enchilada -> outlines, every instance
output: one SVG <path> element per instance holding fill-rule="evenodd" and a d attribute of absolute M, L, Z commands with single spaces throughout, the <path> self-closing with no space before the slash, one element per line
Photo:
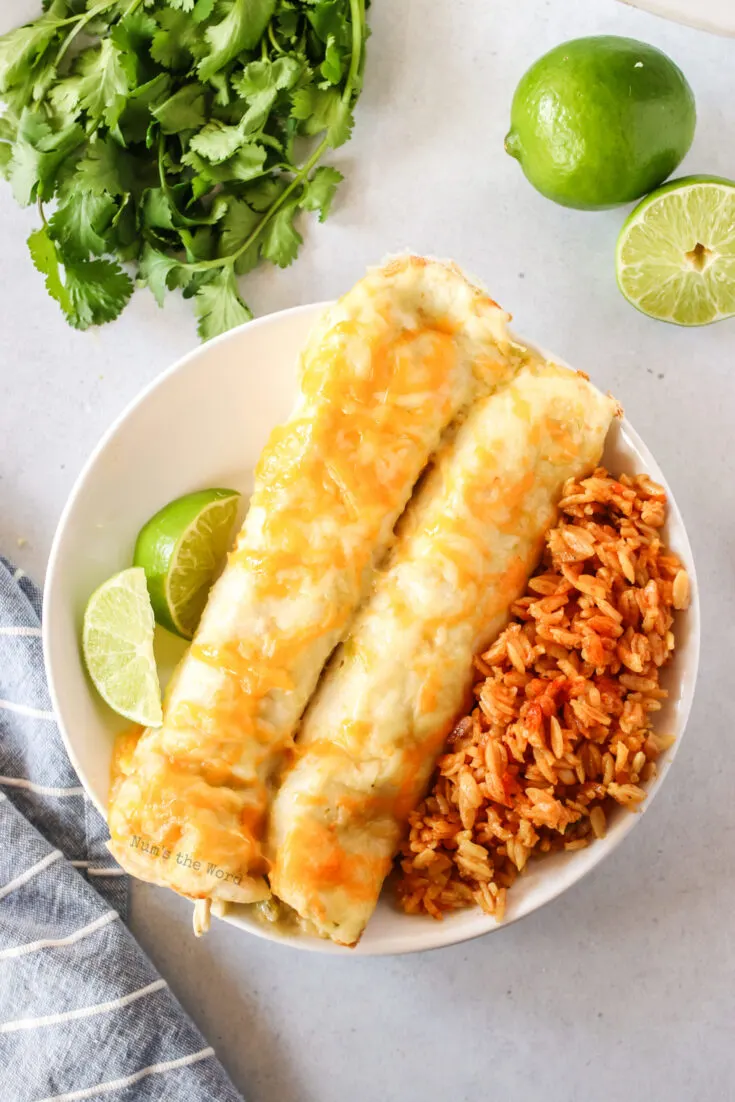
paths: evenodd
<path fill-rule="evenodd" d="M 565 480 L 584 475 L 598 463 L 615 406 L 582 376 L 552 365 L 531 361 L 496 395 L 480 400 L 446 447 L 403 517 L 399 538 L 385 570 L 378 576 L 372 596 L 334 656 L 304 718 L 291 767 L 273 803 L 269 841 L 273 865 L 270 880 L 273 891 L 323 935 L 348 946 L 357 942 L 374 908 L 406 820 L 424 790 L 439 752 L 470 687 L 473 655 L 497 635 L 536 562 Z"/>
<path fill-rule="evenodd" d="M 479 395 L 487 394 L 513 374 L 517 365 L 506 335 L 506 314 L 452 265 L 404 256 L 372 272 L 322 317 L 301 358 L 297 407 L 288 422 L 274 431 L 259 461 L 248 515 L 221 578 L 214 586 L 191 647 L 177 671 L 165 701 L 163 727 L 145 731 L 120 753 L 109 805 L 110 849 L 128 872 L 196 899 L 251 902 L 268 896 L 262 839 L 273 779 L 328 656 L 344 634 L 381 558 L 392 541 L 395 522 L 448 425 Z"/>

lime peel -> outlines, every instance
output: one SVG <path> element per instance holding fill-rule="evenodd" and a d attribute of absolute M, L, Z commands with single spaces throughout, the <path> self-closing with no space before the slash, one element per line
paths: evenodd
<path fill-rule="evenodd" d="M 192 637 L 206 603 L 208 593 L 229 548 L 232 530 L 238 512 L 240 496 L 235 490 L 216 488 L 195 492 L 176 499 L 165 506 L 148 521 L 139 534 L 135 548 L 134 563 L 145 570 L 156 620 L 163 626 L 186 639 Z"/>

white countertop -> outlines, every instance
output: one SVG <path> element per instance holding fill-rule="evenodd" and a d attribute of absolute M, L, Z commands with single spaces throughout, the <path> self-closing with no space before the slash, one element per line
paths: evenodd
<path fill-rule="evenodd" d="M 735 816 L 731 687 L 735 644 L 735 467 L 731 440 L 735 415 L 735 321 L 692 332 L 651 322 L 627 305 L 616 288 L 612 255 L 623 212 L 588 214 L 558 208 L 537 195 L 502 148 L 511 97 L 520 74 L 540 53 L 568 37 L 605 32 L 631 35 L 661 46 L 683 67 L 696 93 L 700 125 L 683 170 L 735 176 L 734 42 L 666 23 L 608 0 L 375 0 L 366 82 L 353 141 L 334 157 L 348 178 L 328 223 L 309 223 L 302 255 L 290 270 L 259 270 L 244 281 L 246 297 L 258 313 L 335 296 L 357 280 L 365 266 L 404 246 L 454 258 L 486 281 L 496 298 L 514 314 L 517 329 L 612 389 L 662 464 L 685 514 L 701 579 L 704 625 L 701 678 L 686 741 L 661 795 L 639 827 L 615 854 L 582 884 L 524 922 L 475 942 L 435 953 L 391 959 L 320 958 L 261 942 L 220 923 L 200 942 L 190 936 L 191 907 L 169 892 L 135 884 L 132 928 L 251 1102 L 439 1102 L 497 1098 L 512 1102 L 543 1097 L 545 1102 L 718 1102 L 735 1098 Z M 191 308 L 174 296 L 161 312 L 148 292 L 138 292 L 119 323 L 84 335 L 67 328 L 29 260 L 24 240 L 37 221 L 34 211 L 18 211 L 2 184 L 0 204 L 0 549 L 41 580 L 56 520 L 76 473 L 103 430 L 145 383 L 196 343 Z M 34 0 L 2 0 L 0 32 L 37 10 Z"/>

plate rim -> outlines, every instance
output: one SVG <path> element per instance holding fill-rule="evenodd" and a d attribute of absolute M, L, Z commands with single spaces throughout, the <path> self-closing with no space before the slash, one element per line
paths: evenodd
<path fill-rule="evenodd" d="M 351 949 L 320 938 L 279 932 L 254 919 L 234 913 L 224 916 L 224 921 L 267 941 L 303 951 L 355 957 L 400 955 L 449 947 L 502 930 L 539 910 L 579 882 L 621 844 L 653 803 L 677 754 L 687 728 L 696 691 L 701 651 L 701 615 L 696 566 L 685 522 L 673 493 L 656 458 L 624 414 L 618 424 L 666 490 L 670 508 L 675 512 L 680 528 L 679 550 L 686 561 L 691 580 L 692 601 L 688 610 L 693 657 L 687 676 L 688 691 L 682 698 L 677 724 L 678 735 L 666 758 L 665 773 L 649 794 L 642 809 L 621 819 L 605 847 L 603 839 L 598 844 L 601 848 L 587 867 L 578 868 L 570 864 L 572 875 L 556 877 L 540 902 L 511 915 L 500 925 L 491 916 L 483 915 L 477 929 L 454 931 L 450 923 L 431 922 L 413 944 L 404 945 L 393 936 L 374 945 L 364 940 Z M 123 425 L 152 394 L 204 354 L 208 355 L 221 344 L 239 339 L 242 333 L 297 315 L 314 315 L 333 304 L 334 299 L 291 307 L 256 318 L 192 349 L 150 380 L 124 407 L 102 435 L 77 474 L 59 518 L 49 554 L 43 598 L 42 637 L 44 660 L 51 704 L 67 752 L 87 795 L 106 821 L 106 808 L 95 792 L 64 722 L 57 692 L 51 642 L 56 606 L 57 568 L 69 519 L 102 453 L 112 444 Z M 566 361 L 511 331 L 511 339 L 560 365 L 575 371 Z"/>

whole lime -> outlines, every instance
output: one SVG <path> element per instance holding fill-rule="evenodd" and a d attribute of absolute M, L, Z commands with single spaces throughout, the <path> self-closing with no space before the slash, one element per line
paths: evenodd
<path fill-rule="evenodd" d="M 661 184 L 679 164 L 691 145 L 697 120 L 694 95 L 681 70 L 660 50 L 632 39 L 613 36 L 592 36 L 569 41 L 544 54 L 523 76 L 513 98 L 510 129 L 505 142 L 506 151 L 518 160 L 527 178 L 540 193 L 564 206 L 593 210 L 610 208 L 633 201 Z"/>

